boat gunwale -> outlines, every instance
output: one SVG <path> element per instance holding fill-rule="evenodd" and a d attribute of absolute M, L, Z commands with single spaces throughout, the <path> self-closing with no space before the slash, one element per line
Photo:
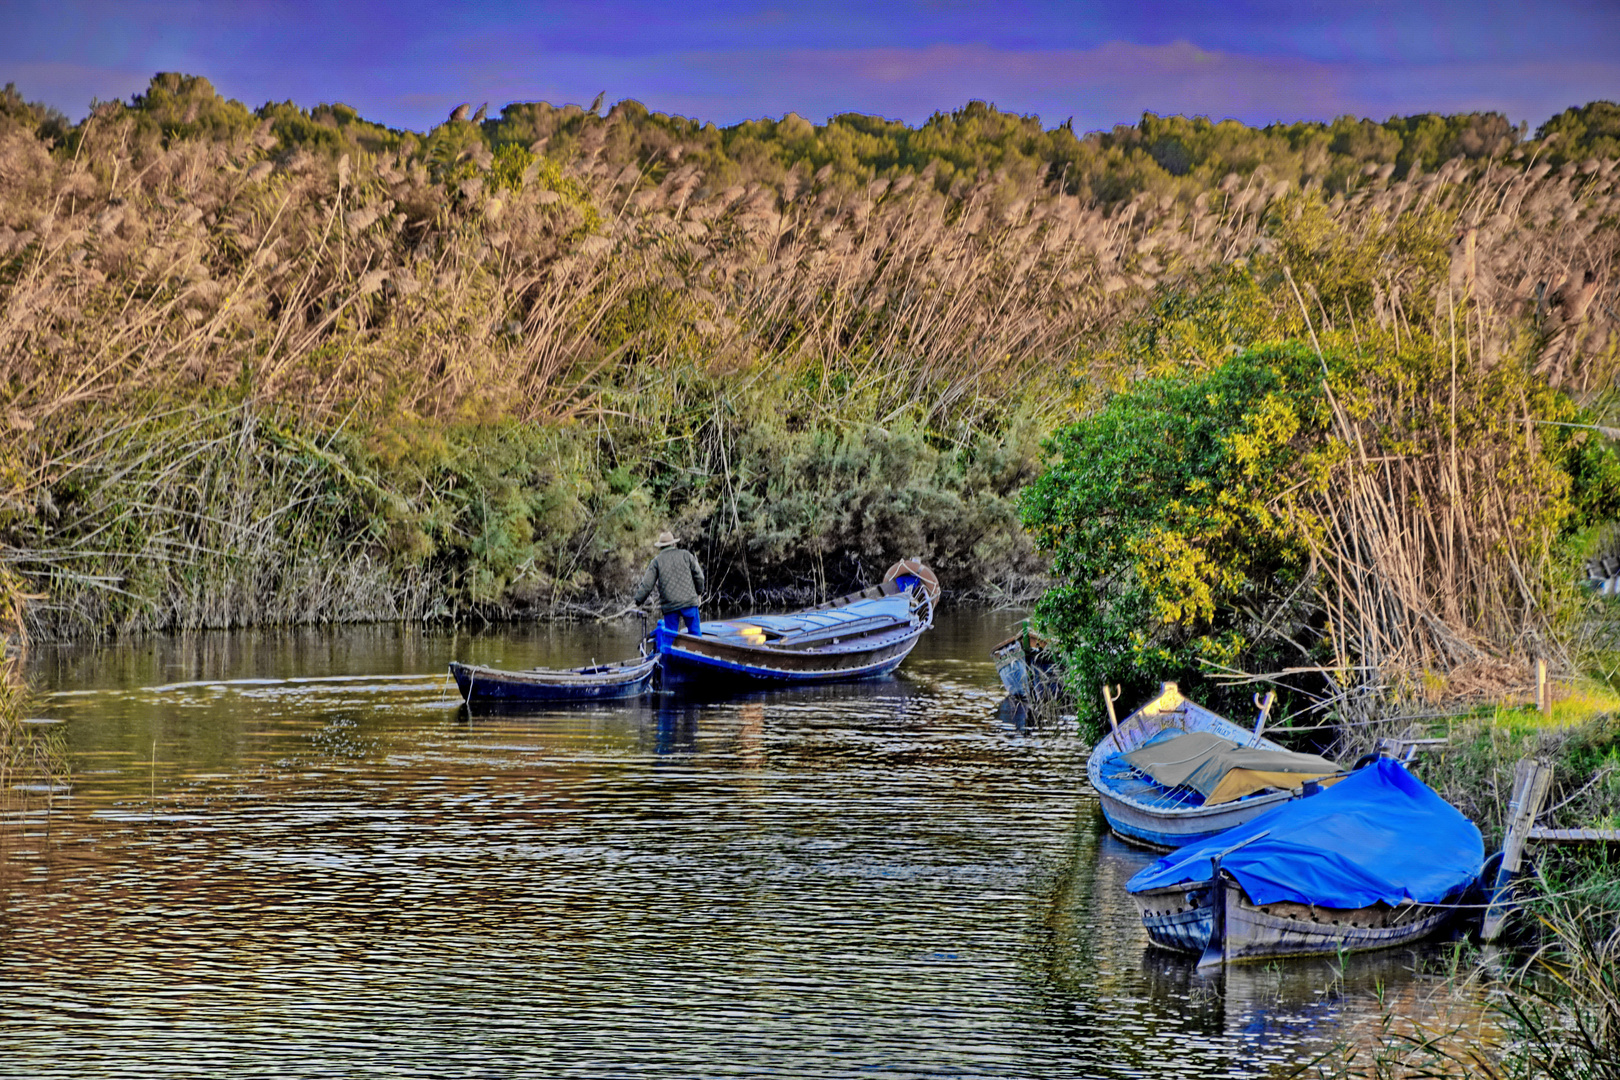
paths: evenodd
<path fill-rule="evenodd" d="M 751 656 L 748 662 L 710 653 L 672 647 L 658 653 L 666 662 L 673 661 L 679 666 L 744 675 L 755 678 L 806 681 L 819 678 L 836 679 L 864 678 L 884 673 L 883 668 L 896 666 L 907 657 L 926 627 L 921 625 L 905 635 L 873 648 L 830 651 L 773 650 L 766 652 L 757 647 L 739 646 Z M 810 658 L 879 651 L 885 655 L 870 663 L 839 667 L 803 665 L 795 667 L 777 667 L 758 662 L 759 655 Z M 676 642 L 691 635 L 676 635 Z"/>
<path fill-rule="evenodd" d="M 891 624 L 880 631 L 863 634 L 851 640 L 835 642 L 829 645 L 812 645 L 800 648 L 783 647 L 769 643 L 755 644 L 693 635 L 683 631 L 673 634 L 670 639 L 671 646 L 679 645 L 689 654 L 700 654 L 734 652 L 751 656 L 794 658 L 842 655 L 852 653 L 869 652 L 919 636 L 929 626 L 919 623 Z"/>

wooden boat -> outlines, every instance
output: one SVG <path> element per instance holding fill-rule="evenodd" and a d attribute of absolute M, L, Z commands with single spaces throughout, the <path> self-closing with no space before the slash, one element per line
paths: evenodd
<path fill-rule="evenodd" d="M 1097 794 L 1110 829 L 1127 842 L 1162 852 L 1205 840 L 1251 820 L 1283 802 L 1298 797 L 1304 782 L 1340 771 L 1334 763 L 1308 755 L 1297 755 L 1261 735 L 1269 704 L 1264 705 L 1254 730 L 1248 730 L 1182 697 L 1175 683 L 1164 683 L 1160 694 L 1115 725 L 1112 731 L 1099 742 L 1088 760 L 1088 780 Z M 1274 782 L 1240 798 L 1213 801 L 1198 791 L 1179 785 L 1166 787 L 1126 762 L 1123 757 L 1147 746 L 1190 732 L 1218 737 L 1243 748 L 1276 754 Z"/>
<path fill-rule="evenodd" d="M 1050 700 L 1062 693 L 1063 683 L 1056 659 L 1045 640 L 1030 630 L 1026 622 L 1018 634 L 1000 643 L 992 649 L 999 677 L 1009 698 L 1031 704 Z"/>
<path fill-rule="evenodd" d="M 1200 965 L 1365 951 L 1405 944 L 1432 935 L 1456 913 L 1459 900 L 1478 883 L 1484 847 L 1477 828 L 1393 760 L 1381 759 L 1333 787 L 1275 809 L 1226 835 L 1168 855 L 1126 883 L 1154 945 L 1200 955 Z"/>
<path fill-rule="evenodd" d="M 614 700 L 639 696 L 648 690 L 658 663 L 657 655 L 645 655 L 632 660 L 568 669 L 539 668 L 516 671 L 452 662 L 448 669 L 467 705 L 485 704 L 556 703 Z"/>
<path fill-rule="evenodd" d="M 1232 962 L 1374 950 L 1406 944 L 1434 934 L 1456 911 L 1452 904 L 1380 903 L 1350 910 L 1281 901 L 1257 906 L 1229 874 L 1222 873 L 1218 895 L 1212 881 L 1193 887 L 1178 885 L 1132 894 L 1152 942 L 1160 947 L 1200 955 L 1201 962 Z M 1205 958 L 1213 946 L 1220 955 Z M 1222 933 L 1214 936 L 1218 919 Z"/>
<path fill-rule="evenodd" d="M 702 622 L 699 636 L 658 625 L 653 632 L 654 649 L 661 662 L 664 685 L 726 691 L 762 686 L 811 684 L 872 678 L 893 672 L 932 625 L 934 606 L 940 591 L 936 576 L 920 560 L 910 559 L 893 565 L 879 584 L 794 613 Z"/>

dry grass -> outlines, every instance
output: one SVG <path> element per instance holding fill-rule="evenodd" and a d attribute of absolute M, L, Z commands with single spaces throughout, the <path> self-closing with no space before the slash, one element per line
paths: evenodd
<path fill-rule="evenodd" d="M 928 173 L 877 179 L 859 192 L 790 170 L 782 184 L 710 187 L 696 164 L 652 170 L 607 164 L 613 121 L 587 127 L 563 159 L 536 158 L 514 187 L 480 141 L 458 151 L 436 131 L 425 149 L 327 158 L 279 146 L 268 125 L 233 137 L 159 139 L 118 106 L 97 110 L 74 153 L 51 152 L 15 123 L 0 131 L 0 424 L 6 427 L 5 509 L 38 553 L 67 544 L 50 500 L 75 473 L 116 472 L 143 458 L 114 455 L 102 426 L 194 403 L 295 417 L 311 430 L 333 431 L 410 415 L 438 423 L 511 417 L 542 424 L 596 423 L 610 446 L 629 432 L 660 434 L 681 411 L 691 371 L 745 395 L 754 381 L 790 371 L 814 424 L 910 422 L 947 440 L 999 424 L 1032 399 L 1048 422 L 1063 415 L 1071 377 L 1119 378 L 1077 365 L 1088 344 L 1129 318 L 1155 289 L 1267 251 L 1290 184 L 1235 175 L 1192 200 L 1145 193 L 1112 208 L 1081 201 L 1032 176 L 986 172 L 941 191 Z M 1349 233 L 1399 229 L 1422 213 L 1456 221 L 1460 363 L 1489 368 L 1525 312 L 1537 321 L 1536 367 L 1550 383 L 1590 392 L 1613 378 L 1613 315 L 1604 290 L 1614 267 L 1614 162 L 1543 175 L 1518 163 L 1456 161 L 1422 178 L 1398 181 L 1375 169 L 1328 210 Z M 1496 506 L 1488 466 L 1473 473 L 1442 458 L 1391 465 L 1367 459 L 1332 519 L 1345 536 L 1326 550 L 1336 600 L 1378 661 L 1406 669 L 1474 663 L 1530 606 L 1501 582 L 1521 576 L 1533 595 L 1544 554 L 1511 548 L 1519 506 Z M 162 556 L 183 563 L 253 547 L 256 525 L 237 510 Z M 1376 319 L 1395 332 L 1448 298 L 1415 294 L 1404 268 L 1390 267 L 1380 284 Z M 1317 330 L 1354 328 L 1356 315 L 1323 309 L 1308 284 L 1301 298 Z M 137 501 L 153 511 L 191 513 L 160 483 Z M 1411 512 L 1412 498 L 1439 500 L 1437 522 Z M 164 451 L 211 454 L 209 435 Z M 719 445 L 709 457 L 728 470 L 731 447 Z M 235 603 L 223 585 L 201 605 Z"/>
<path fill-rule="evenodd" d="M 1416 184 L 1401 182 L 1344 200 L 1337 213 L 1359 215 L 1369 230 L 1398 230 L 1409 215 L 1441 211 L 1456 229 L 1450 264 L 1439 286 L 1415 293 L 1419 267 L 1387 266 L 1374 296 L 1375 325 L 1357 326 L 1353 309 L 1328 309 L 1308 283 L 1292 292 L 1312 334 L 1393 338 L 1396 347 L 1432 341 L 1427 390 L 1391 382 L 1345 400 L 1329 391 L 1333 435 L 1344 451 L 1310 503 L 1324 527 L 1314 554 L 1320 572 L 1318 593 L 1329 619 L 1331 707 L 1348 720 L 1368 719 L 1389 699 L 1453 703 L 1510 698 L 1526 692 L 1534 658 L 1542 657 L 1566 677 L 1578 667 L 1563 620 L 1573 591 L 1555 546 L 1566 482 L 1543 453 L 1543 441 L 1556 434 L 1530 421 L 1529 399 L 1551 387 L 1591 404 L 1614 386 L 1617 320 L 1611 306 L 1595 303 L 1598 282 L 1611 281 L 1620 245 L 1614 222 L 1614 162 L 1584 169 L 1571 165 L 1555 175 L 1490 162 L 1471 171 L 1454 164 Z M 1522 402 L 1504 413 L 1493 403 Z M 1533 377 L 1522 379 L 1524 356 Z"/>
<path fill-rule="evenodd" d="M 673 169 L 654 187 L 635 168 L 615 171 L 583 150 L 559 183 L 498 187 L 476 152 L 436 181 L 427 165 L 403 156 L 332 161 L 264 150 L 265 133 L 240 142 L 140 141 L 133 120 L 114 112 L 92 121 L 76 156 L 51 155 L 14 128 L 0 142 L 0 238 L 12 259 L 0 329 L 0 363 L 10 378 L 10 423 L 38 425 L 87 401 L 125 399 L 142 389 L 250 384 L 254 393 L 336 419 L 360 408 L 407 408 L 426 417 L 495 409 L 539 420 L 576 414 L 605 377 L 624 378 L 627 360 L 701 363 L 745 370 L 757 363 L 810 363 L 882 389 L 885 403 L 947 418 L 1018 390 L 1031 378 L 1072 361 L 1084 340 L 1113 323 L 1155 285 L 1267 248 L 1267 212 L 1289 187 L 1256 176 L 1185 203 L 1144 194 L 1109 211 L 1028 181 L 990 175 L 942 194 L 927 176 L 877 180 L 857 194 L 790 175 L 781 190 L 755 184 L 712 191 L 695 165 Z M 1440 210 L 1458 221 L 1457 298 L 1474 301 L 1459 335 L 1493 360 L 1513 315 L 1537 309 L 1548 338 L 1537 362 L 1554 384 L 1592 387 L 1610 373 L 1598 363 L 1614 320 L 1597 298 L 1614 257 L 1612 168 L 1545 176 L 1492 162 L 1469 168 L 1458 161 L 1413 183 L 1376 177 L 1331 208 L 1340 222 L 1362 230 L 1392 230 L 1414 214 Z M 1396 325 L 1436 297 L 1409 295 L 1396 268 L 1385 283 L 1379 317 Z"/>

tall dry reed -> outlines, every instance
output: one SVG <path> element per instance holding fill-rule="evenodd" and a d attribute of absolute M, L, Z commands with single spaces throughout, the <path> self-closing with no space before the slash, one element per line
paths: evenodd
<path fill-rule="evenodd" d="M 1048 423 L 1064 415 L 1073 381 L 1110 382 L 1132 372 L 1087 370 L 1088 346 L 1135 314 L 1154 291 L 1274 250 L 1277 219 L 1300 195 L 1262 169 L 1197 194 L 1144 192 L 1112 205 L 1078 199 L 1050 172 L 988 168 L 940 182 L 932 168 L 880 177 L 855 190 L 829 171 L 786 170 L 779 182 L 715 182 L 667 138 L 642 161 L 616 157 L 638 120 L 634 111 L 572 116 L 567 137 L 495 155 L 464 120 L 397 147 L 328 155 L 280 140 L 271 121 L 233 132 L 154 131 L 133 108 L 99 108 L 66 152 L 15 123 L 0 124 L 0 363 L 7 394 L 0 411 L 16 466 L 7 471 L 9 560 L 58 590 L 120 588 L 83 569 L 62 574 L 57 554 L 88 551 L 146 509 L 172 515 L 176 540 L 152 557 L 201 568 L 221 552 L 269 551 L 250 513 L 190 510 L 180 492 L 192 479 L 113 437 L 120 417 L 251 414 L 330 433 L 412 417 L 439 424 L 513 418 L 534 424 L 597 424 L 605 446 L 655 439 L 685 414 L 694 377 L 723 383 L 733 395 L 786 373 L 797 385 L 794 425 L 910 424 L 946 442 L 1000 426 L 1032 400 Z M 1398 231 L 1426 213 L 1455 223 L 1465 362 L 1491 365 L 1521 314 L 1534 320 L 1536 367 L 1549 383 L 1592 394 L 1612 376 L 1612 307 L 1601 300 L 1615 260 L 1613 162 L 1543 172 L 1533 163 L 1459 159 L 1426 176 L 1374 168 L 1326 205 L 1338 229 Z M 1395 332 L 1444 298 L 1416 294 L 1397 267 L 1380 279 L 1375 318 Z M 58 506 L 83 478 L 133 477 L 149 467 L 170 479 L 128 498 L 86 496 L 67 520 Z M 729 479 L 735 433 L 717 419 L 704 465 Z M 1384 556 L 1342 544 L 1341 601 L 1353 596 L 1353 567 Z M 189 587 L 197 620 L 237 588 Z M 220 437 L 201 432 L 164 445 L 193 461 Z M 1455 644 L 1411 634 L 1419 663 Z M 1411 601 L 1402 626 L 1425 627 L 1435 603 Z M 1318 326 L 1356 322 L 1305 297 Z M 1446 492 L 1447 472 L 1423 473 L 1424 491 Z M 327 618 L 335 604 L 311 603 L 302 617 Z M 356 609 L 398 610 L 398 596 Z M 1393 657 L 1406 645 L 1368 641 Z M 270 565 L 244 555 L 229 566 Z"/>

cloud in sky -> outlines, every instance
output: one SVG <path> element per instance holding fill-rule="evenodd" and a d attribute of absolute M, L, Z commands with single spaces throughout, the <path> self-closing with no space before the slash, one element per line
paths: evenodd
<path fill-rule="evenodd" d="M 1620 95 L 1620 7 L 1605 0 L 1563 0 L 1528 10 L 1498 2 L 1321 3 L 1316 0 L 1147 0 L 1131 5 L 1021 0 L 994 5 L 954 0 L 756 2 L 723 0 L 677 5 L 650 2 L 459 5 L 407 0 L 205 2 L 201 0 L 19 0 L 0 12 L 0 77 L 77 118 L 94 98 L 128 97 L 160 69 L 200 74 L 251 106 L 289 98 L 303 105 L 343 100 L 371 119 L 401 127 L 427 129 L 460 100 L 587 102 L 602 90 L 610 102 L 632 96 L 654 109 L 722 123 L 795 111 L 816 121 L 840 112 L 874 113 L 915 123 L 974 99 L 1086 130 L 1133 122 L 1144 111 L 1234 117 L 1247 123 L 1493 109 L 1535 125 L 1566 107 Z"/>

